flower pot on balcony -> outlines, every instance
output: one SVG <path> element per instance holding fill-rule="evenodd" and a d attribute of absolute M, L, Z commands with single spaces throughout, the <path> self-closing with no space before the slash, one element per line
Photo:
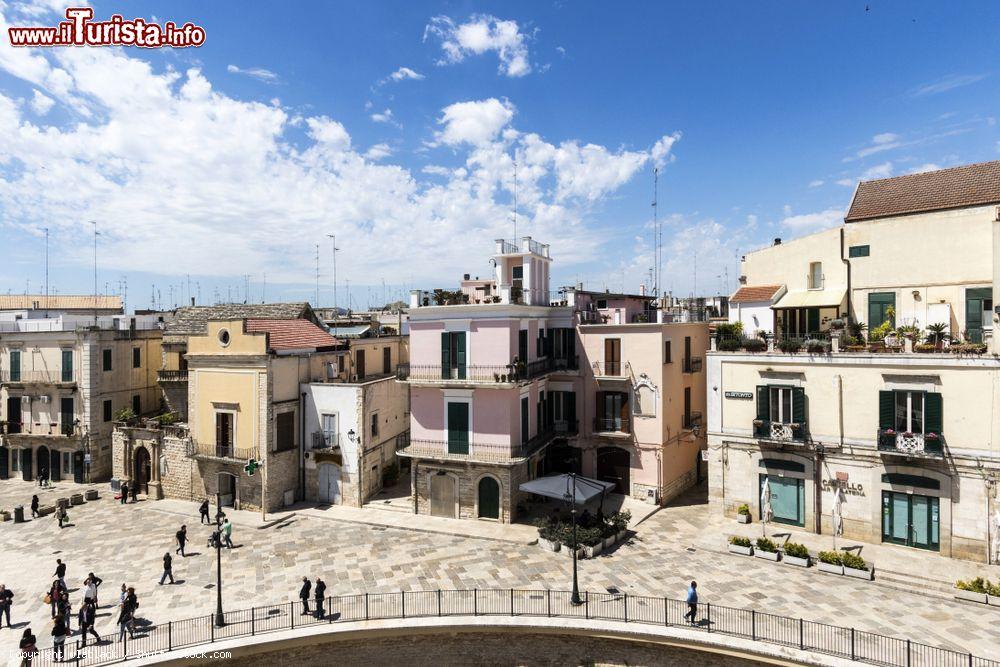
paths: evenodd
<path fill-rule="evenodd" d="M 955 588 L 954 591 L 954 595 L 956 599 L 984 604 L 988 604 L 988 597 L 986 593 L 981 593 Z M 1000 598 L 995 604 L 1000 605 Z"/>
<path fill-rule="evenodd" d="M 870 569 L 858 569 L 845 566 L 844 565 L 843 570 L 844 575 L 851 577 L 870 581 L 874 579 L 874 569 L 873 565 Z"/>
<path fill-rule="evenodd" d="M 728 544 L 728 549 L 730 553 L 733 553 L 746 556 L 754 556 L 754 550 L 752 546 L 746 547 L 739 545 L 732 544 Z"/>
<path fill-rule="evenodd" d="M 820 571 L 832 574 L 841 575 L 841 577 L 844 573 L 844 569 L 843 565 L 837 564 L 826 563 L 822 561 L 818 561 L 818 567 Z"/>
<path fill-rule="evenodd" d="M 749 524 L 751 521 L 751 514 L 738 514 L 737 517 L 738 522 L 742 524 Z"/>
<path fill-rule="evenodd" d="M 780 552 L 769 552 L 759 549 L 755 550 L 753 555 L 757 558 L 765 559 L 776 562 L 780 559 Z"/>
<path fill-rule="evenodd" d="M 786 553 L 782 556 L 782 561 L 787 564 L 800 567 L 807 568 L 810 566 L 810 557 L 803 558 L 791 556 Z"/>

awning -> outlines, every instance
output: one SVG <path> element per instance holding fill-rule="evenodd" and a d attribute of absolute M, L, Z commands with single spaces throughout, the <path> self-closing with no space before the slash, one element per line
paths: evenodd
<path fill-rule="evenodd" d="M 521 484 L 518 488 L 522 491 L 569 502 L 573 496 L 573 476 L 569 474 L 560 474 L 535 479 Z M 582 505 L 606 493 L 614 488 L 617 484 L 592 479 L 577 475 L 575 482 L 575 504 Z"/>
<path fill-rule="evenodd" d="M 778 302 L 771 306 L 772 309 L 778 309 L 818 307 L 839 307 L 844 301 L 846 294 L 846 288 L 829 288 L 820 290 L 799 290 L 787 292 Z"/>

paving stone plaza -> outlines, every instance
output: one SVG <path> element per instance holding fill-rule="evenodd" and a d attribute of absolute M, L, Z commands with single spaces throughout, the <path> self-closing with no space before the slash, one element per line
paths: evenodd
<path fill-rule="evenodd" d="M 683 598 L 688 581 L 697 579 L 702 601 L 856 628 L 994 658 L 1000 657 L 1000 608 L 975 606 L 948 599 L 944 584 L 955 577 L 979 573 L 999 578 L 1000 569 L 899 550 L 899 557 L 880 552 L 875 564 L 914 572 L 912 581 L 898 571 L 869 583 L 725 553 L 724 536 L 737 531 L 734 523 L 709 520 L 703 490 L 659 511 L 637 526 L 633 538 L 609 554 L 580 562 L 580 590 L 602 591 L 610 587 L 629 593 Z M 328 519 L 312 509 L 265 528 L 256 515 L 233 511 L 235 549 L 223 551 L 224 607 L 235 609 L 295 600 L 302 575 L 327 581 L 329 595 L 423 589 L 522 588 L 569 590 L 572 560 L 534 545 Z M 29 621 L 42 647 L 50 646 L 50 612 L 42 599 L 60 557 L 68 564 L 67 578 L 74 610 L 82 599 L 82 581 L 91 570 L 104 579 L 97 629 L 102 635 L 115 632 L 115 616 L 106 604 L 116 602 L 121 583 L 136 587 L 140 616 L 156 624 L 215 612 L 215 554 L 206 545 L 211 528 L 200 524 L 195 503 L 144 501 L 120 506 L 101 484 L 101 500 L 70 508 L 71 525 L 61 530 L 52 515 L 22 524 L 0 523 L 0 580 L 15 592 L 12 616 L 15 628 L 0 630 L 0 650 L 14 649 L 24 623 Z M 39 492 L 43 504 L 81 488 L 64 482 L 46 491 L 20 481 L 0 482 L 0 508 L 29 503 L 32 492 Z M 175 550 L 174 534 L 183 522 L 189 527 L 187 558 L 174 557 L 175 585 L 158 585 L 163 554 Z M 374 524 L 387 510 L 369 509 Z"/>

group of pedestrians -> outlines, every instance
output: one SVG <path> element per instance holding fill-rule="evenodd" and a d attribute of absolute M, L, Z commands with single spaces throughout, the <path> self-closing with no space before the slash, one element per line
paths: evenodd
<path fill-rule="evenodd" d="M 319 619 L 325 618 L 324 606 L 326 598 L 325 594 L 326 588 L 326 584 L 321 578 L 317 577 L 314 592 L 312 582 L 304 575 L 302 587 L 300 589 L 299 595 L 302 605 L 301 615 L 312 615 Z M 315 604 L 315 609 L 310 613 L 309 604 L 311 593 Z"/>

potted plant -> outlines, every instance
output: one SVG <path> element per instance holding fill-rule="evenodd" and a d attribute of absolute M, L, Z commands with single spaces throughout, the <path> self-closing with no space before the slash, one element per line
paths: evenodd
<path fill-rule="evenodd" d="M 603 537 L 602 539 L 603 526 L 596 525 L 591 527 L 578 529 L 578 541 L 583 544 L 583 551 L 586 558 L 594 558 L 602 552 L 603 546 Z"/>
<path fill-rule="evenodd" d="M 743 341 L 743 349 L 749 352 L 761 352 L 767 350 L 767 345 L 766 340 L 759 338 L 751 338 Z"/>
<path fill-rule="evenodd" d="M 756 547 L 754 551 L 754 557 L 775 561 L 778 561 L 780 557 L 780 553 L 776 544 L 770 539 L 765 537 L 761 537 L 756 539 Z"/>
<path fill-rule="evenodd" d="M 983 577 L 979 577 L 969 580 L 957 580 L 955 586 L 955 598 L 963 600 L 986 604 L 988 601 L 987 587 L 988 583 Z"/>
<path fill-rule="evenodd" d="M 940 346 L 933 344 L 916 344 L 913 349 L 918 353 L 932 353 L 940 350 Z"/>
<path fill-rule="evenodd" d="M 941 349 L 943 342 L 947 336 L 948 325 L 944 323 L 935 323 L 927 326 L 927 341 L 937 349 Z"/>
<path fill-rule="evenodd" d="M 844 320 L 840 318 L 834 318 L 829 323 L 829 327 L 831 330 L 838 331 L 845 329 L 846 325 Z"/>
<path fill-rule="evenodd" d="M 818 555 L 819 561 L 818 566 L 820 571 L 840 575 L 844 575 L 842 556 L 841 552 L 835 551 L 820 551 Z"/>
<path fill-rule="evenodd" d="M 728 549 L 730 553 L 740 554 L 746 556 L 753 556 L 753 548 L 751 540 L 748 538 L 740 536 L 730 536 L 728 543 Z"/>
<path fill-rule="evenodd" d="M 628 529 L 628 525 L 632 517 L 630 511 L 625 510 L 623 511 L 618 511 L 611 515 L 610 521 L 615 530 L 616 537 L 616 541 L 623 541 L 627 535 Z"/>
<path fill-rule="evenodd" d="M 783 551 L 784 555 L 782 560 L 788 564 L 803 567 L 809 567 L 811 563 L 809 552 L 806 546 L 799 543 L 789 542 L 784 545 Z"/>
<path fill-rule="evenodd" d="M 560 551 L 560 543 L 556 534 L 555 528 L 550 520 L 545 517 L 534 522 L 539 531 L 539 535 L 538 542 L 541 547 L 549 551 Z"/>
<path fill-rule="evenodd" d="M 844 552 L 842 555 L 842 562 L 845 575 L 861 579 L 869 580 L 873 580 L 874 576 L 874 568 L 869 564 L 860 556 L 851 552 Z"/>
<path fill-rule="evenodd" d="M 781 352 L 792 354 L 798 352 L 802 346 L 799 341 L 790 339 L 784 339 L 778 342 L 778 347 Z"/>
<path fill-rule="evenodd" d="M 748 505 L 744 503 L 740 505 L 737 511 L 737 518 L 739 523 L 743 524 L 747 524 L 751 522 L 751 516 L 750 509 Z"/>

